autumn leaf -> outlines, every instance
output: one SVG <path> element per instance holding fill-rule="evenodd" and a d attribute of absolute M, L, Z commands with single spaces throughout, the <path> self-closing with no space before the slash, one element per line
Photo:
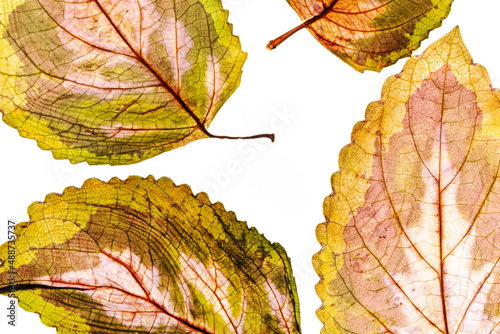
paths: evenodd
<path fill-rule="evenodd" d="M 303 28 L 307 28 L 316 39 L 325 47 L 359 72 L 366 70 L 380 71 L 384 67 L 392 65 L 400 58 L 410 56 L 412 52 L 420 46 L 421 41 L 427 38 L 430 31 L 440 26 L 442 22 L 449 14 L 453 0 L 408 0 L 378 1 L 366 0 L 355 1 L 347 0 L 312 1 L 296 0 L 287 0 L 290 6 L 296 11 L 303 23 L 268 44 L 268 49 L 274 49 L 286 39 Z"/>
<path fill-rule="evenodd" d="M 500 333 L 500 178 L 500 91 L 492 88 L 488 73 L 482 66 L 473 63 L 457 27 L 426 50 L 422 56 L 410 58 L 401 73 L 388 79 L 382 88 L 382 99 L 367 106 L 366 120 L 354 126 L 351 143 L 341 151 L 339 161 L 340 170 L 331 177 L 333 193 L 324 200 L 324 211 L 326 222 L 317 227 L 317 238 L 323 248 L 312 260 L 321 279 L 315 289 L 324 303 L 316 314 L 324 324 L 323 333 Z"/>
<path fill-rule="evenodd" d="M 239 85 L 246 54 L 241 51 L 239 39 L 232 34 L 232 26 L 227 21 L 228 12 L 222 9 L 221 0 L 166 0 L 162 1 L 126 0 L 53 1 L 49 0 L 3 0 L 0 4 L 0 107 L 4 122 L 18 130 L 21 136 L 36 139 L 42 149 L 51 150 L 56 159 L 68 159 L 73 163 L 86 161 L 90 164 L 129 164 L 141 161 L 201 138 L 235 138 L 210 134 L 207 128 L 223 104 Z M 273 140 L 273 135 L 257 135 L 244 138 L 268 137 Z"/>
<path fill-rule="evenodd" d="M 8 243 L 0 246 L 0 292 L 6 294 L 9 290 L 11 272 L 15 272 L 15 280 L 20 306 L 28 311 L 40 313 L 43 324 L 57 328 L 59 333 L 300 333 L 297 292 L 288 257 L 281 245 L 271 243 L 244 222 L 237 220 L 233 212 L 227 212 L 221 203 L 211 204 L 205 193 L 194 196 L 187 185 L 175 186 L 171 180 L 163 177 L 157 181 L 151 176 L 146 179 L 133 176 L 124 181 L 114 178 L 107 183 L 94 179 L 87 180 L 81 189 L 70 187 L 61 194 L 49 194 L 43 202 L 35 202 L 28 209 L 30 221 L 16 225 L 16 256 L 12 271 L 8 259 Z"/>

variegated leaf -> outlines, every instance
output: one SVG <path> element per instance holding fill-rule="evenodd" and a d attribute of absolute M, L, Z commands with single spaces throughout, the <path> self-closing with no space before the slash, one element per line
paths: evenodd
<path fill-rule="evenodd" d="M 232 26 L 227 21 L 228 12 L 223 10 L 221 0 L 1 0 L 0 6 L 0 111 L 4 122 L 18 130 L 21 136 L 35 139 L 43 150 L 51 150 L 56 159 L 68 159 L 74 163 L 86 161 L 90 164 L 129 164 L 141 161 L 201 138 L 231 138 L 209 134 L 207 128 L 221 107 L 238 86 L 246 53 L 242 52 L 238 38 L 232 34 Z M 272 135 L 258 135 L 247 138 L 266 137 L 273 139 Z"/>
<path fill-rule="evenodd" d="M 325 222 L 317 227 L 317 237 L 323 249 L 314 257 L 315 268 L 321 278 L 316 290 L 324 303 L 317 313 L 324 326 L 322 333 L 459 333 L 463 334 L 500 333 L 500 97 L 500 91 L 492 88 L 488 74 L 482 66 L 473 63 L 457 28 L 426 49 L 423 55 L 409 59 L 401 73 L 388 79 L 383 87 L 381 100 L 370 104 L 366 112 L 366 120 L 357 124 L 353 130 L 352 143 L 341 151 L 339 161 L 340 171 L 332 176 L 333 193 L 324 201 Z"/>
<path fill-rule="evenodd" d="M 249 229 L 245 222 L 238 221 L 233 212 L 227 212 L 220 203 L 211 204 L 204 192 L 194 196 L 187 185 L 176 186 L 168 179 L 131 177 L 124 181 L 113 179 L 107 183 L 94 179 L 87 180 L 81 189 L 67 188 L 62 195 L 50 193 L 43 202 L 35 202 L 28 209 L 30 221 L 16 225 L 15 263 L 8 262 L 8 243 L 0 246 L 0 293 L 9 293 L 11 272 L 15 272 L 16 292 L 22 308 L 40 314 L 42 322 L 49 326 L 58 327 L 58 333 L 300 333 L 298 300 L 289 260 L 283 248 L 278 244 L 272 244 L 253 228 Z"/>
<path fill-rule="evenodd" d="M 398 59 L 408 56 L 420 46 L 421 41 L 427 38 L 430 31 L 440 26 L 442 22 L 449 14 L 453 0 L 395 0 L 391 1 L 383 0 L 329 0 L 325 1 L 313 0 L 286 0 L 304 22 L 299 26 L 269 43 L 268 48 L 273 49 L 294 33 L 304 28 L 308 29 L 311 33 L 322 45 L 359 72 L 366 70 L 380 71 L 384 67 L 394 64 Z"/>

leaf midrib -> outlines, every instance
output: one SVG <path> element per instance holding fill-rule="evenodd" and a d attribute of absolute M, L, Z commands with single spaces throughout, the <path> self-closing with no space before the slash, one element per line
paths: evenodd
<path fill-rule="evenodd" d="M 161 85 L 163 87 L 171 94 L 183 110 L 185 110 L 196 123 L 199 129 L 208 136 L 210 137 L 211 135 L 205 127 L 200 120 L 194 113 L 187 105 L 177 92 L 169 85 L 161 75 L 156 72 L 153 68 L 143 57 L 140 53 L 135 50 L 119 29 L 114 23 L 108 13 L 104 9 L 98 0 L 94 0 L 97 5 L 110 24 L 123 41 L 138 60 L 150 73 L 154 75 Z M 140 14 L 141 18 L 142 18 L 142 13 Z M 177 43 L 177 37 L 176 40 Z"/>
<path fill-rule="evenodd" d="M 442 177 L 441 175 L 442 169 L 443 123 L 445 106 L 446 84 L 448 73 L 448 66 L 451 53 L 450 49 L 445 65 L 446 64 L 444 72 L 442 87 L 441 104 L 440 135 L 439 142 L 439 173 L 437 181 L 438 201 L 438 225 L 439 241 L 440 271 L 439 280 L 443 313 L 443 318 L 445 329 L 445 333 L 449 334 L 448 318 L 447 313 L 446 295 L 444 283 L 445 267 L 443 252 L 443 216 L 442 193 Z"/>
<path fill-rule="evenodd" d="M 185 320 L 181 318 L 175 316 L 171 314 L 164 309 L 153 301 L 148 298 L 141 297 L 130 292 L 117 287 L 105 286 L 106 287 L 96 286 L 92 286 L 84 287 L 83 285 L 77 286 L 54 286 L 46 285 L 38 283 L 29 283 L 25 284 L 21 284 L 17 285 L 17 291 L 31 291 L 36 289 L 49 290 L 72 290 L 84 292 L 85 291 L 97 290 L 107 288 L 119 291 L 127 295 L 132 296 L 150 303 L 163 313 L 174 319 L 197 332 L 204 334 L 214 334 L 207 331 L 199 328 L 191 324 Z M 0 288 L 0 294 L 4 294 L 11 291 L 8 285 L 7 287 Z M 62 281 L 58 282 L 50 281 L 55 283 L 66 284 L 70 283 Z M 115 258 L 110 258 L 114 261 L 118 262 Z M 143 289 L 142 285 L 139 286 Z M 136 279 L 136 276 L 133 277 Z"/>

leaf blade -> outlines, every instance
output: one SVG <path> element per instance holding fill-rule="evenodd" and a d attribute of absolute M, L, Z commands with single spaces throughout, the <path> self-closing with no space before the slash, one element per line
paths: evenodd
<path fill-rule="evenodd" d="M 339 158 L 340 171 L 332 176 L 333 193 L 324 202 L 325 223 L 318 226 L 317 237 L 323 249 L 314 257 L 315 268 L 321 278 L 316 291 L 324 301 L 317 315 L 324 324 L 323 333 L 351 332 L 358 333 L 374 333 L 381 329 L 388 332 L 465 333 L 491 332 L 498 318 L 495 283 L 497 279 L 495 238 L 497 227 L 492 221 L 498 198 L 495 191 L 498 186 L 498 112 L 500 108 L 500 92 L 491 88 L 491 82 L 484 67 L 473 63 L 457 28 L 425 50 L 422 56 L 410 58 L 401 73 L 387 80 L 382 90 L 382 99 L 367 106 L 366 121 L 357 124 L 353 130 L 352 143 L 343 149 Z"/>
<path fill-rule="evenodd" d="M 244 222 L 237 221 L 234 213 L 226 211 L 220 203 L 211 204 L 205 194 L 193 195 L 187 186 L 176 186 L 168 179 L 131 177 L 124 181 L 113 179 L 106 183 L 93 179 L 87 180 L 81 189 L 67 188 L 62 195 L 49 194 L 44 202 L 35 202 L 29 207 L 30 222 L 17 225 L 16 258 L 17 283 L 21 307 L 40 313 L 44 324 L 57 327 L 60 333 L 71 333 L 74 326 L 84 327 L 86 332 L 192 333 L 229 333 L 300 332 L 297 293 L 288 257 L 280 245 L 270 243 L 253 228 L 249 229 Z M 0 266 L 0 289 L 4 294 L 9 288 L 9 272 L 5 266 Z M 8 258 L 7 244 L 0 246 L 0 258 L 4 260 Z M 75 314 L 67 318 L 63 314 Z"/>
<path fill-rule="evenodd" d="M 298 30 L 306 27 L 310 32 L 322 45 L 356 70 L 362 72 L 369 70 L 380 72 L 382 68 L 394 64 L 398 59 L 410 56 L 413 51 L 419 48 L 421 41 L 428 37 L 429 32 L 439 27 L 444 19 L 448 16 L 453 0 L 393 1 L 360 1 L 354 2 L 339 0 L 334 0 L 326 2 L 316 1 L 286 0 L 296 12 L 304 23 L 268 44 L 268 49 L 273 49 Z"/>
<path fill-rule="evenodd" d="M 7 84 L 2 86 L 0 105 L 5 123 L 17 129 L 21 136 L 36 139 L 41 149 L 52 150 L 56 159 L 69 159 L 74 163 L 85 161 L 91 164 L 128 164 L 140 161 L 199 139 L 213 137 L 228 138 L 210 134 L 207 128 L 221 107 L 239 85 L 246 54 L 241 49 L 238 37 L 232 35 L 232 27 L 227 20 L 227 14 L 219 0 L 158 2 L 117 0 L 106 2 L 93 1 L 89 3 L 41 1 L 28 0 L 15 2 L 8 1 L 2 9 L 3 54 L 0 58 L 3 79 Z"/>

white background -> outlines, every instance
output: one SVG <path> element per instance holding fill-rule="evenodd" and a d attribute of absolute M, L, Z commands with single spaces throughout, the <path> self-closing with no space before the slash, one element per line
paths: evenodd
<path fill-rule="evenodd" d="M 42 201 L 49 192 L 61 193 L 66 186 L 81 186 L 86 178 L 95 177 L 105 181 L 114 176 L 124 179 L 131 175 L 169 177 L 177 184 L 188 183 L 195 193 L 206 190 L 213 202 L 220 201 L 240 219 L 255 227 L 269 239 L 284 246 L 291 258 L 300 300 L 303 333 L 319 333 L 322 326 L 314 314 L 321 303 L 313 288 L 318 280 L 311 263 L 311 256 L 320 249 L 315 237 L 315 226 L 323 221 L 322 202 L 331 192 L 330 175 L 338 169 L 338 151 L 350 142 L 350 133 L 355 123 L 364 119 L 364 111 L 369 102 L 379 99 L 382 85 L 387 77 L 400 72 L 406 59 L 378 73 L 358 73 L 321 46 L 307 31 L 301 31 L 272 52 L 265 49 L 267 42 L 300 23 L 299 18 L 284 0 L 223 0 L 224 5 L 230 12 L 229 19 L 242 43 L 243 49 L 249 53 L 240 87 L 220 111 L 209 129 L 214 134 L 241 136 L 271 131 L 276 133 L 276 143 L 265 140 L 244 141 L 211 139 L 201 140 L 135 165 L 121 167 L 77 165 L 53 159 L 51 153 L 37 148 L 35 141 L 21 138 L 15 130 L 0 122 L 0 242 L 7 241 L 7 219 L 28 220 L 26 209 L 33 201 Z M 442 27 L 433 31 L 415 54 L 420 54 L 429 45 L 459 24 L 465 42 L 475 61 L 488 68 L 494 87 L 500 87 L 499 41 L 500 37 L 500 1 L 475 0 L 471 1 L 457 0 Z M 55 333 L 55 329 L 44 327 L 37 315 L 19 311 L 17 328 L 7 326 L 8 297 L 0 296 L 0 333 Z"/>

